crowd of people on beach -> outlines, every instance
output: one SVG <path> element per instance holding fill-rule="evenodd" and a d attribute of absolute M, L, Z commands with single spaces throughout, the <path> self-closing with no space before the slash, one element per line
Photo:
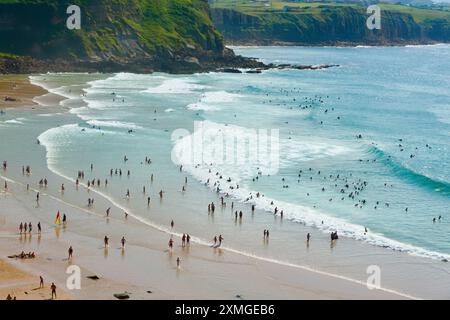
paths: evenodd
<path fill-rule="evenodd" d="M 23 250 L 20 254 L 11 256 L 8 256 L 8 258 L 14 259 L 32 259 L 36 258 L 35 252 L 33 252 L 25 253 Z"/>

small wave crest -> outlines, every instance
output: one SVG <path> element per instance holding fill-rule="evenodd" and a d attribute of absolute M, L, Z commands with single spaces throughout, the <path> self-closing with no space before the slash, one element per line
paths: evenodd
<path fill-rule="evenodd" d="M 396 176 L 406 179 L 422 187 L 427 188 L 445 195 L 450 195 L 450 183 L 444 181 L 436 180 L 436 179 L 423 174 L 417 172 L 403 164 L 397 161 L 392 157 L 387 154 L 381 149 L 375 146 L 371 146 L 368 153 L 374 156 L 376 160 L 381 162 L 391 169 Z"/>

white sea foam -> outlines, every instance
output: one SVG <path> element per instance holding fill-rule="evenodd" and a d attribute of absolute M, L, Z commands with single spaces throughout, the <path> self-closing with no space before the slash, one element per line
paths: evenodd
<path fill-rule="evenodd" d="M 117 121 L 113 121 L 93 120 L 88 120 L 87 123 L 92 126 L 101 127 L 123 128 L 126 129 L 142 129 L 142 127 L 135 124 L 136 123 Z"/>
<path fill-rule="evenodd" d="M 188 79 L 181 79 L 178 78 L 174 79 L 170 79 L 164 80 L 159 86 L 149 88 L 141 92 L 144 93 L 161 94 L 187 94 L 204 89 L 207 88 L 206 87 Z"/>
<path fill-rule="evenodd" d="M 64 98 L 69 99 L 79 99 L 80 97 L 78 93 L 72 92 L 71 87 L 78 86 L 80 85 L 52 87 L 48 85 L 48 84 L 45 80 L 45 75 L 41 75 L 39 76 L 29 76 L 30 83 L 37 86 L 40 86 L 51 94 L 57 95 Z M 40 105 L 44 106 L 48 106 L 47 104 L 43 103 L 39 97 L 35 97 L 32 101 Z M 59 105 L 64 107 L 67 100 L 60 100 Z M 47 96 L 47 94 L 43 96 Z"/>
<path fill-rule="evenodd" d="M 327 142 L 309 137 L 303 141 L 301 138 L 291 139 L 284 139 L 282 143 L 282 148 L 283 160 L 291 162 L 296 161 L 307 161 L 329 157 L 336 156 L 354 151 L 348 147 L 335 143 Z"/>
<path fill-rule="evenodd" d="M 258 130 L 251 128 L 245 128 L 234 125 L 226 125 L 217 123 L 210 121 L 195 122 L 194 133 L 181 138 L 182 142 L 178 143 L 174 146 L 172 153 L 172 160 L 176 163 L 186 165 L 186 164 L 195 165 L 203 163 L 212 163 L 226 169 L 227 175 L 236 179 L 254 176 L 258 171 L 267 174 L 276 174 L 279 168 L 279 134 L 278 130 Z M 174 135 L 174 140 L 180 138 Z"/>
<path fill-rule="evenodd" d="M 21 118 L 15 118 L 17 119 L 12 119 L 4 121 L 4 123 L 9 124 L 21 124 L 25 123 L 23 121 L 27 119 Z"/>
<path fill-rule="evenodd" d="M 193 110 L 213 111 L 220 110 L 221 106 L 234 102 L 240 98 L 241 98 L 241 95 L 231 93 L 224 91 L 213 91 L 209 92 L 204 92 L 197 102 L 188 105 L 186 109 Z"/>

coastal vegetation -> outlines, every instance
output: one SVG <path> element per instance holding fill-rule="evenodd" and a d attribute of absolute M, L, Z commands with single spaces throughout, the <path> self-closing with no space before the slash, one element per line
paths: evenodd
<path fill-rule="evenodd" d="M 258 44 L 263 45 L 272 44 L 325 45 L 385 45 L 426 44 L 450 41 L 450 11 L 445 7 L 415 7 L 408 5 L 385 3 L 377 3 L 381 10 L 381 30 L 371 30 L 366 27 L 367 15 L 367 3 L 307 2 L 263 1 L 237 0 L 217 0 L 211 2 L 213 21 L 228 43 L 237 44 Z"/>

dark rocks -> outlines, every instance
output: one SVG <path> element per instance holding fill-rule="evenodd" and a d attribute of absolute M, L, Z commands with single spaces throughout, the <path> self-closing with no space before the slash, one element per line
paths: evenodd
<path fill-rule="evenodd" d="M 246 71 L 246 73 L 251 74 L 259 74 L 263 72 L 259 69 L 256 70 L 250 70 Z"/>
<path fill-rule="evenodd" d="M 220 69 L 216 70 L 219 72 L 230 73 L 241 73 L 243 72 L 238 69 L 230 68 L 222 68 L 224 69 Z"/>
<path fill-rule="evenodd" d="M 120 300 L 128 300 L 130 298 L 129 294 L 125 292 L 126 293 L 119 293 L 112 295 L 116 298 Z"/>
<path fill-rule="evenodd" d="M 335 67 L 339 67 L 339 65 L 331 64 L 332 65 L 326 64 L 324 65 L 308 65 L 292 66 L 284 67 L 289 69 L 306 70 L 317 70 L 330 68 Z"/>

